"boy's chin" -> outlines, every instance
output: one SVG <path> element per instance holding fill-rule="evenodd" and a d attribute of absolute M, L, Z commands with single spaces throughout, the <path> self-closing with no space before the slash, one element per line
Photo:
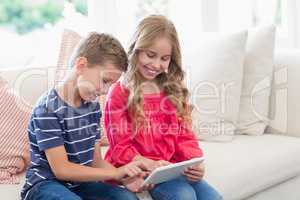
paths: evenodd
<path fill-rule="evenodd" d="M 98 102 L 99 101 L 99 97 L 94 98 L 92 97 L 84 97 L 82 98 L 84 102 Z"/>

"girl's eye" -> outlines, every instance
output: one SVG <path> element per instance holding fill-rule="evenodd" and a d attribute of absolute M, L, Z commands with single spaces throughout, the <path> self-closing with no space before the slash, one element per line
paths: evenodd
<path fill-rule="evenodd" d="M 146 55 L 150 58 L 154 58 L 155 57 L 155 53 L 148 51 L 147 50 Z"/>
<path fill-rule="evenodd" d="M 154 58 L 155 55 L 153 54 L 148 54 L 146 55 L 150 58 Z"/>
<path fill-rule="evenodd" d="M 166 57 L 162 57 L 163 62 L 164 61 L 168 61 L 170 58 L 170 56 L 164 56 Z"/>

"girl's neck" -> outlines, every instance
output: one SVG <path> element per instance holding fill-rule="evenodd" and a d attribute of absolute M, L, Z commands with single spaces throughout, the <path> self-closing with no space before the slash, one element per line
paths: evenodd
<path fill-rule="evenodd" d="M 142 88 L 142 93 L 145 94 L 152 94 L 159 93 L 161 92 L 161 88 L 155 80 L 150 81 L 148 80 L 144 81 L 142 83 L 141 90 Z"/>
<path fill-rule="evenodd" d="M 82 103 L 82 99 L 79 94 L 78 88 L 76 87 L 77 83 L 77 76 L 74 74 L 69 74 L 62 84 L 59 85 L 55 87 L 56 90 L 61 99 L 71 106 L 76 107 L 80 107 Z"/>

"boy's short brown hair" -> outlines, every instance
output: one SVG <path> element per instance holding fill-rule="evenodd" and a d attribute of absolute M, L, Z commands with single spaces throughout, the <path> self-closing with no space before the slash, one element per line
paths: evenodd
<path fill-rule="evenodd" d="M 102 33 L 92 32 L 78 44 L 72 55 L 70 59 L 70 64 L 72 68 L 75 64 L 75 60 L 79 57 L 85 57 L 87 60 L 89 65 L 93 66 L 94 65 L 102 65 L 108 62 L 115 65 L 119 69 L 122 71 L 127 71 L 128 61 L 127 54 L 119 41 L 114 37 L 108 34 Z"/>

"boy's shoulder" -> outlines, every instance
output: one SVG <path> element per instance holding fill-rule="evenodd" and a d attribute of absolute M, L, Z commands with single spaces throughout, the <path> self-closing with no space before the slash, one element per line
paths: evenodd
<path fill-rule="evenodd" d="M 58 97 L 56 91 L 55 93 L 55 89 L 51 89 L 47 91 L 40 96 L 36 104 L 33 109 L 33 113 L 39 115 L 39 114 L 43 114 L 45 112 L 50 113 L 48 112 L 53 112 L 59 106 L 58 103 Z"/>
<path fill-rule="evenodd" d="M 100 110 L 100 107 L 99 102 L 88 102 L 82 103 L 85 105 L 83 105 L 78 108 L 77 108 L 70 106 L 60 98 L 56 90 L 53 88 L 41 95 L 33 109 L 32 115 L 37 116 L 44 116 L 42 117 L 51 116 L 61 118 L 68 117 L 72 117 L 76 115 L 81 115 Z"/>

